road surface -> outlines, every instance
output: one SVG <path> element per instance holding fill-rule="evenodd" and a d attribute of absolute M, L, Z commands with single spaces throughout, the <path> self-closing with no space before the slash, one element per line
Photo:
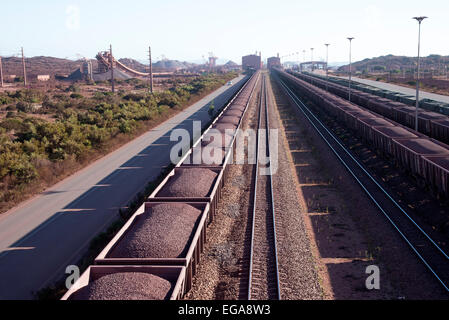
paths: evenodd
<path fill-rule="evenodd" d="M 373 80 L 363 79 L 356 77 L 350 77 L 353 81 L 368 85 L 382 89 L 401 93 L 412 96 L 416 97 L 416 89 L 409 88 L 397 85 Z M 425 98 L 449 104 L 449 96 L 442 95 L 428 92 L 420 90 L 420 100 Z M 339 77 L 347 80 L 349 77 Z"/>
<path fill-rule="evenodd" d="M 176 128 L 184 128 L 192 132 L 192 121 L 199 120 L 206 122 L 210 120 L 208 112 L 209 102 L 213 100 L 216 108 L 222 107 L 237 90 L 244 80 L 243 76 L 233 79 L 233 86 L 225 85 L 165 122 L 80 171 L 19 206 L 0 216 L 0 299 L 33 299 L 33 292 L 63 277 L 67 266 L 76 263 L 88 247 L 91 240 L 118 217 L 118 208 L 125 206 L 140 191 L 151 181 L 158 177 L 162 169 L 170 164 L 170 149 L 176 142 L 170 142 L 170 131 Z"/>

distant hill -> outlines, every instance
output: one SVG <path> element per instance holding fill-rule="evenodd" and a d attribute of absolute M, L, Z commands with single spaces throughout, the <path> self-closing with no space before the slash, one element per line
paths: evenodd
<path fill-rule="evenodd" d="M 31 77 L 42 74 L 48 74 L 52 76 L 56 74 L 63 75 L 67 75 L 78 69 L 82 62 L 81 59 L 77 61 L 43 56 L 36 56 L 38 57 L 25 58 L 25 63 L 27 71 L 27 76 Z M 22 59 L 18 57 L 3 57 L 2 59 L 4 76 L 7 77 L 10 75 L 23 76 Z"/>
<path fill-rule="evenodd" d="M 228 61 L 225 65 L 225 66 L 232 67 L 238 66 L 238 64 L 232 61 Z"/>
<path fill-rule="evenodd" d="M 153 71 L 157 72 L 166 71 L 173 71 L 181 69 L 185 69 L 190 68 L 196 64 L 192 63 L 175 60 L 170 60 L 164 59 L 166 60 L 161 60 L 153 63 Z M 144 64 L 140 61 L 128 58 L 123 58 L 118 60 L 128 67 L 141 72 L 148 72 L 148 62 Z"/>
<path fill-rule="evenodd" d="M 76 71 L 82 64 L 84 60 L 73 60 L 42 56 L 36 56 L 38 57 L 25 58 L 28 79 L 34 78 L 38 75 L 42 75 L 47 74 L 53 77 L 56 75 L 70 75 Z M 3 73 L 6 79 L 10 75 L 15 75 L 20 77 L 23 75 L 22 60 L 20 57 L 2 57 Z M 161 60 L 153 64 L 153 71 L 156 72 L 173 71 L 181 69 L 186 69 L 195 66 L 195 63 L 183 62 L 176 60 Z M 118 60 L 125 65 L 137 71 L 144 72 L 148 72 L 148 66 L 136 60 L 129 58 L 123 58 Z M 97 70 L 98 63 L 96 59 L 91 59 L 94 74 Z"/>
<path fill-rule="evenodd" d="M 406 72 L 414 70 L 416 67 L 417 61 L 416 57 L 387 55 L 374 58 L 368 59 L 352 63 L 352 70 L 362 72 L 369 72 L 406 71 Z M 427 57 L 421 57 L 421 65 L 423 72 L 434 70 L 444 70 L 445 67 L 449 67 L 449 56 L 431 55 Z M 342 71 L 349 71 L 349 65 L 344 65 L 337 70 Z"/>
<path fill-rule="evenodd" d="M 177 60 L 161 60 L 153 64 L 153 68 L 159 69 L 162 70 L 168 70 L 172 71 L 174 70 L 191 68 L 191 67 L 195 66 L 195 64 L 186 62 L 182 62 Z"/>

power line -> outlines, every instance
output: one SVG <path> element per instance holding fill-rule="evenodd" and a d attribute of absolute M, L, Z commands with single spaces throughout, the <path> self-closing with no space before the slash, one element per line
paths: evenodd
<path fill-rule="evenodd" d="M 151 46 L 149 46 L 149 71 L 150 87 L 150 92 L 153 93 L 153 80 L 152 63 Z"/>
<path fill-rule="evenodd" d="M 5 86 L 4 85 L 3 76 L 2 59 L 0 55 L 0 57 L 0 77 L 1 87 Z"/>
<path fill-rule="evenodd" d="M 110 56 L 111 72 L 111 85 L 112 93 L 116 92 L 115 91 L 114 80 L 114 67 L 113 62 L 112 49 L 112 45 L 110 45 Z"/>
<path fill-rule="evenodd" d="M 26 88 L 27 84 L 27 80 L 26 71 L 25 61 L 23 47 L 21 48 L 22 58 L 23 71 L 24 81 L 24 85 Z"/>

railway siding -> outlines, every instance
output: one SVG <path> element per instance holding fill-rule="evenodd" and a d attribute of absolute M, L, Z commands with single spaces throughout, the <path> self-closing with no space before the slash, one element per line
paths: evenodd
<path fill-rule="evenodd" d="M 435 297 L 442 298 L 448 296 L 441 284 L 446 283 L 447 260 L 439 250 L 438 246 L 431 242 L 425 232 L 407 215 L 386 190 L 381 187 L 363 166 L 334 135 L 310 110 L 292 90 L 287 88 L 283 82 L 283 87 L 292 100 L 300 114 L 300 118 L 312 125 L 317 136 L 328 145 L 325 149 L 330 148 L 340 163 L 337 167 L 344 165 L 345 176 L 349 172 L 360 186 L 364 193 L 354 198 L 350 206 L 359 208 L 360 212 L 355 215 L 356 221 L 361 229 L 374 240 L 381 245 L 373 247 L 379 249 L 376 255 L 384 264 L 382 268 L 387 271 L 387 276 L 394 287 L 393 294 L 400 293 L 399 297 L 414 298 L 424 298 Z M 314 106 L 323 113 L 322 105 L 312 103 L 308 101 L 307 103 Z M 379 209 L 369 215 L 367 211 L 374 205 Z M 371 204 L 361 205 L 363 199 L 371 199 Z M 351 195 L 358 189 L 347 185 L 348 191 L 352 189 Z M 427 280 L 415 283 L 419 277 Z M 364 221 L 363 225 L 357 222 Z M 391 237 L 387 242 L 386 237 Z M 381 221 L 382 215 L 385 220 Z M 429 289 L 423 290 L 424 286 Z M 324 114 L 329 114 L 326 110 Z"/>

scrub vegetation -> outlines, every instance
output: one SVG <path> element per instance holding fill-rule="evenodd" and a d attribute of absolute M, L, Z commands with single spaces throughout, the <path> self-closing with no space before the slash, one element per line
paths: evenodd
<path fill-rule="evenodd" d="M 91 96 L 83 95 L 76 83 L 62 90 L 51 90 L 44 92 L 40 90 L 24 89 L 11 92 L 0 93 L 0 108 L 1 112 L 0 127 L 0 212 L 3 212 L 26 197 L 40 191 L 72 173 L 93 160 L 107 153 L 161 122 L 180 110 L 234 78 L 237 73 L 208 74 L 197 77 L 186 83 L 173 83 L 170 89 L 152 94 L 143 92 L 121 91 L 115 94 L 108 92 L 97 92 Z M 127 81 L 139 82 L 136 78 Z"/>

